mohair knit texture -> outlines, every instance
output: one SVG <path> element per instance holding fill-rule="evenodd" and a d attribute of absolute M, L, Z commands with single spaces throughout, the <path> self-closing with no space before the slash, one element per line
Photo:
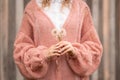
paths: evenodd
<path fill-rule="evenodd" d="M 59 42 L 54 38 L 56 37 L 51 34 L 51 32 L 55 27 L 48 17 L 43 12 L 41 8 L 36 4 L 35 0 L 31 0 L 28 4 L 25 9 L 21 26 L 15 40 L 14 47 L 14 60 L 20 71 L 23 76 L 28 80 L 89 80 L 89 76 L 97 69 L 100 63 L 102 54 L 102 46 L 96 31 L 94 27 L 89 7 L 87 5 L 84 1 L 80 0 L 73 0 L 72 7 L 70 11 L 69 15 L 63 26 L 63 27 L 66 31 L 66 36 L 61 40 L 70 42 L 74 48 L 76 53 L 74 54 L 77 55 L 73 57 L 67 54 L 64 55 L 60 57 L 53 58 L 49 60 L 46 56 L 46 52 L 50 46 L 55 44 Z M 56 59 L 58 60 L 58 64 L 56 64 Z"/>

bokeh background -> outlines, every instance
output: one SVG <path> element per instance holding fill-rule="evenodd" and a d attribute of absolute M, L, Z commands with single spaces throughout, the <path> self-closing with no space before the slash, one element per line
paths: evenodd
<path fill-rule="evenodd" d="M 120 80 L 120 0 L 86 0 L 86 1 L 91 9 L 91 14 L 92 12 L 93 19 L 95 26 L 96 29 L 99 35 L 101 41 L 103 45 L 104 49 L 102 60 L 99 69 L 92 75 L 91 76 L 91 80 Z M 21 21 L 24 9 L 26 5 L 30 0 L 0 0 L 0 80 L 24 80 L 24 79 L 19 72 L 14 63 L 13 58 L 13 45 L 17 31 L 18 31 Z"/>

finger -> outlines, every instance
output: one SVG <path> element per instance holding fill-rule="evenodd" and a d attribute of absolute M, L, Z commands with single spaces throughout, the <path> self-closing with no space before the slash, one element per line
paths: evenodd
<path fill-rule="evenodd" d="M 52 50 L 59 50 L 59 49 L 56 45 L 52 47 Z"/>
<path fill-rule="evenodd" d="M 53 50 L 54 55 L 56 53 L 60 53 L 60 51 L 58 50 Z"/>
<path fill-rule="evenodd" d="M 52 50 L 51 49 L 50 54 L 53 54 L 58 53 L 59 55 L 60 51 L 58 50 Z"/>
<path fill-rule="evenodd" d="M 62 43 L 64 42 L 62 41 L 61 41 L 55 45 L 58 46 Z"/>
<path fill-rule="evenodd" d="M 65 47 L 63 46 L 67 46 L 69 44 L 62 43 L 58 45 L 57 48 L 60 48 L 58 49 Z"/>
<path fill-rule="evenodd" d="M 61 53 L 68 49 L 69 48 L 71 47 L 68 45 L 64 47 L 60 50 Z"/>
<path fill-rule="evenodd" d="M 59 57 L 61 55 L 57 53 L 54 54 L 52 54 L 48 57 L 54 57 L 55 56 Z"/>
<path fill-rule="evenodd" d="M 60 41 L 60 42 L 55 45 L 58 46 L 65 43 L 65 41 Z"/>
<path fill-rule="evenodd" d="M 59 49 L 57 53 L 60 54 L 61 54 L 61 51 Z"/>
<path fill-rule="evenodd" d="M 54 45 L 53 49 L 60 49 L 56 46 L 58 45 Z"/>
<path fill-rule="evenodd" d="M 62 55 L 67 53 L 72 51 L 71 50 L 70 48 L 68 49 L 66 49 L 62 54 Z"/>

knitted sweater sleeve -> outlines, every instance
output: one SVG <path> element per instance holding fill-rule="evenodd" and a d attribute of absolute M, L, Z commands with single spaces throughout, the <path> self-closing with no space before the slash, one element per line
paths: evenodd
<path fill-rule="evenodd" d="M 72 43 L 73 46 L 76 52 L 75 51 L 76 56 L 72 57 L 71 56 L 67 56 L 67 59 L 70 66 L 73 71 L 80 76 L 88 76 L 90 75 L 96 70 L 100 63 L 102 54 L 102 46 L 99 39 L 95 29 L 93 25 L 92 19 L 89 7 L 86 7 L 85 9 L 85 13 L 84 17 L 83 24 L 81 31 L 81 39 L 79 41 L 81 42 Z"/>
<path fill-rule="evenodd" d="M 48 65 L 47 60 L 45 55 L 47 48 L 47 47 L 41 45 L 39 46 L 35 46 L 34 44 L 33 31 L 32 27 L 34 23 L 32 21 L 30 16 L 25 12 L 24 16 L 23 17 L 22 23 L 19 31 L 16 37 L 14 44 L 14 60 L 18 67 L 20 71 L 23 75 L 25 78 L 29 79 L 33 79 L 42 78 L 46 74 L 48 69 Z"/>

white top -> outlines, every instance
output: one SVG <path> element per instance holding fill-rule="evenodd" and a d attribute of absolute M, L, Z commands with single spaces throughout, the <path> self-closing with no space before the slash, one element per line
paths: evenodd
<path fill-rule="evenodd" d="M 60 1 L 62 0 L 53 0 L 51 3 L 50 7 L 45 7 L 44 9 L 44 13 L 49 17 L 51 21 L 58 30 L 62 30 L 61 29 L 63 26 L 69 14 L 70 10 L 71 9 L 66 7 L 64 8 L 63 9 L 61 12 L 60 8 L 61 10 L 61 5 L 62 5 Z M 42 4 L 41 6 L 41 0 L 36 0 L 36 1 L 39 7 L 40 6 L 41 8 Z"/>

